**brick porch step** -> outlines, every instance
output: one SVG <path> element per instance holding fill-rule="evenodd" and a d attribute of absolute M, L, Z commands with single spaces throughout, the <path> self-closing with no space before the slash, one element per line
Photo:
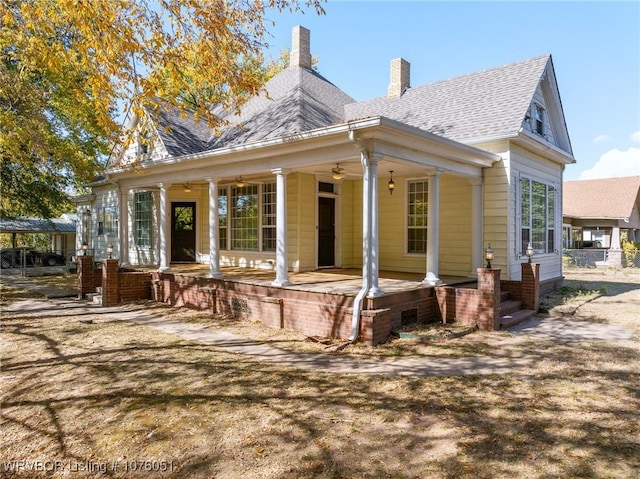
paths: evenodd
<path fill-rule="evenodd" d="M 512 300 L 508 299 L 502 301 L 500 305 L 501 309 L 501 316 L 509 315 L 521 309 L 522 305 L 521 301 Z"/>
<path fill-rule="evenodd" d="M 500 321 L 500 329 L 505 330 L 509 328 L 527 320 L 534 316 L 537 313 L 533 310 L 517 310 L 517 311 L 501 316 Z"/>

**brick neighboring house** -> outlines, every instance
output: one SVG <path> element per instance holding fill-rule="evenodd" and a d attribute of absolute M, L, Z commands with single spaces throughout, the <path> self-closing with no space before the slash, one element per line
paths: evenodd
<path fill-rule="evenodd" d="M 160 274 L 169 274 L 179 263 L 209 264 L 208 279 L 224 281 L 224 266 L 270 269 L 276 273 L 272 285 L 284 296 L 291 295 L 289 274 L 332 267 L 362 269 L 362 282 L 358 296 L 348 300 L 356 310 L 369 299 L 386 297 L 379 283 L 380 271 L 420 273 L 426 288 L 441 284 L 441 276 L 476 278 L 489 243 L 495 252 L 493 263 L 506 281 L 520 281 L 526 247 L 531 244 L 542 288 L 552 287 L 562 278 L 562 178 L 565 165 L 575 163 L 550 54 L 426 85 L 411 87 L 409 62 L 400 58 L 391 61 L 390 82 L 386 96 L 359 103 L 311 68 L 310 32 L 302 27 L 293 28 L 291 65 L 264 85 L 265 93 L 248 101 L 239 116 L 217 111 L 231 124 L 219 134 L 175 111 L 160 111 L 143 122 L 133 116 L 128 119 L 130 146 L 113 154 L 102 178 L 92 184 L 92 194 L 77 199 L 81 219 L 77 238 L 84 238 L 96 258 L 106 257 L 106 246 L 113 243 L 115 255 L 123 266 L 153 265 Z M 286 310 L 287 305 L 266 302 L 264 307 Z"/>
<path fill-rule="evenodd" d="M 621 240 L 640 241 L 640 176 L 630 176 L 565 182 L 563 186 L 563 246 L 568 249 L 598 249 L 607 250 L 607 266 L 621 266 Z"/>

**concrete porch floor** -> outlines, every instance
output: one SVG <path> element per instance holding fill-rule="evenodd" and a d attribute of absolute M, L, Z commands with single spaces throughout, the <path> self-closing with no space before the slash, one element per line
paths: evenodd
<path fill-rule="evenodd" d="M 362 285 L 362 269 L 338 268 L 332 268 L 308 272 L 294 273 L 289 273 L 289 280 L 292 284 L 285 289 L 289 289 L 310 292 L 338 294 L 348 296 L 356 296 Z M 379 277 L 379 286 L 385 294 L 390 294 L 432 287 L 422 283 L 425 274 L 387 271 L 381 271 Z M 235 267 L 226 266 L 221 268 L 223 280 L 248 284 L 264 286 L 270 286 L 275 279 L 275 271 L 263 269 Z M 171 264 L 171 268 L 165 272 L 196 277 L 206 277 L 209 271 L 209 265 L 198 263 L 192 264 Z M 461 285 L 465 283 L 474 283 L 476 279 L 468 277 L 439 276 L 444 285 Z M 156 271 L 156 266 L 132 268 L 137 270 Z"/>

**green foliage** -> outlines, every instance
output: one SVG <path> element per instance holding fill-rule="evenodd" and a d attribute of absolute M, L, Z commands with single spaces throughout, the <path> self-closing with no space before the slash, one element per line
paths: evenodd
<path fill-rule="evenodd" d="M 625 240 L 621 241 L 622 251 L 622 267 L 636 267 L 640 266 L 640 242 L 636 242 Z"/>

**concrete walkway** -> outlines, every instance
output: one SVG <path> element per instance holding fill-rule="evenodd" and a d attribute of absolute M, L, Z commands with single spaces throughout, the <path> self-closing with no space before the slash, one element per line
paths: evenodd
<path fill-rule="evenodd" d="M 513 357 L 500 355 L 457 358 L 424 358 L 368 359 L 339 355 L 287 351 L 222 330 L 213 329 L 205 325 L 186 323 L 147 313 L 143 306 L 122 306 L 105 308 L 75 299 L 53 299 L 47 300 L 30 299 L 15 302 L 2 309 L 2 317 L 18 317 L 25 315 L 78 317 L 82 321 L 92 320 L 98 322 L 121 320 L 129 321 L 175 335 L 187 340 L 223 349 L 229 352 L 245 355 L 255 360 L 308 370 L 347 374 L 392 375 L 436 376 L 482 375 L 510 373 L 533 364 L 536 358 L 532 356 Z"/>
<path fill-rule="evenodd" d="M 502 356 L 498 355 L 455 358 L 430 358 L 426 357 L 365 359 L 341 355 L 287 351 L 222 330 L 213 329 L 205 325 L 185 323 L 149 313 L 142 305 L 125 305 L 107 308 L 75 299 L 55 299 L 43 300 L 31 299 L 15 302 L 2 309 L 2 316 L 11 317 L 36 314 L 40 316 L 79 316 L 85 319 L 93 318 L 97 321 L 125 320 L 181 337 L 187 340 L 220 348 L 230 352 L 245 355 L 257 360 L 308 370 L 347 374 L 438 376 L 481 375 L 510 373 L 532 365 L 538 358 L 534 356 Z M 534 318 L 510 330 L 515 334 L 524 334 L 561 341 L 629 340 L 634 332 L 619 327 L 598 323 L 589 323 L 550 318 Z M 8 281 L 15 285 L 31 289 L 36 287 L 37 283 L 26 278 L 17 277 Z M 2 282 L 6 282 L 8 277 L 2 276 Z M 47 292 L 38 287 L 37 292 Z"/>

